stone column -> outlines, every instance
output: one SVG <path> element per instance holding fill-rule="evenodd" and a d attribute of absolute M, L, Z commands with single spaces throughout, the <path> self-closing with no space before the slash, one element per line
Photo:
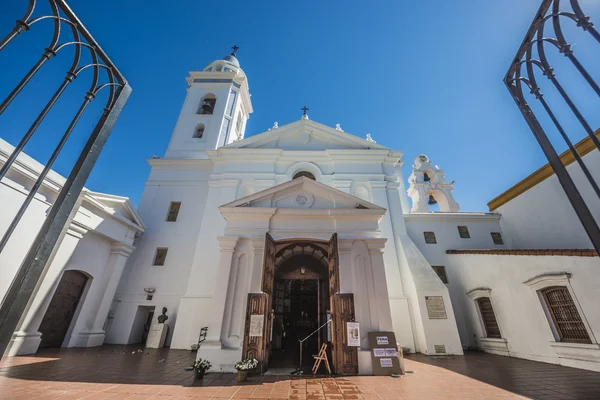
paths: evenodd
<path fill-rule="evenodd" d="M 372 272 L 374 293 L 369 293 L 369 296 L 373 299 L 372 304 L 375 304 L 375 309 L 370 312 L 376 312 L 377 318 L 371 318 L 372 323 L 377 323 L 378 326 L 372 326 L 373 329 L 377 329 L 383 331 L 388 331 L 393 329 L 389 295 L 388 294 L 388 285 L 385 268 L 384 257 L 384 251 L 387 239 L 365 239 L 368 248 L 371 268 Z"/>
<path fill-rule="evenodd" d="M 262 237 L 257 237 L 251 239 L 253 250 L 252 269 L 251 278 L 250 293 L 258 293 L 262 292 L 262 280 L 264 257 L 265 236 L 265 232 Z"/>
<path fill-rule="evenodd" d="M 218 239 L 220 247 L 220 262 L 219 262 L 217 279 L 215 283 L 211 313 L 211 318 L 208 324 L 208 333 L 206 343 L 202 346 L 216 345 L 218 342 L 219 348 L 221 344 L 220 338 L 221 334 L 228 288 L 229 284 L 231 267 L 234 251 L 239 238 L 238 236 L 220 236 Z"/>
<path fill-rule="evenodd" d="M 352 293 L 354 285 L 353 279 L 354 275 L 354 267 L 351 256 L 352 246 L 354 239 L 338 239 L 339 266 L 340 288 L 340 293 Z"/>

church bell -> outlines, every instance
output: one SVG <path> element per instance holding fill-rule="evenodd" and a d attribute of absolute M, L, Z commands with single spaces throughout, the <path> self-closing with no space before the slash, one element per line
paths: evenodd
<path fill-rule="evenodd" d="M 205 100 L 202 105 L 202 109 L 207 112 L 211 110 L 211 105 L 209 101 Z"/>
<path fill-rule="evenodd" d="M 430 194 L 428 202 L 429 205 L 433 205 L 437 204 L 437 202 L 432 194 L 431 196 Z"/>

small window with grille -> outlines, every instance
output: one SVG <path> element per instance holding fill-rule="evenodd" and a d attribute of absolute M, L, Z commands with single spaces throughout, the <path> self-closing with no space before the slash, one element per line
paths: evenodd
<path fill-rule="evenodd" d="M 424 232 L 424 238 L 426 243 L 429 244 L 437 244 L 436 237 L 434 232 Z"/>
<path fill-rule="evenodd" d="M 157 248 L 156 251 L 153 263 L 154 266 L 164 266 L 166 259 L 168 248 Z"/>
<path fill-rule="evenodd" d="M 483 323 L 485 332 L 487 338 L 501 338 L 500 332 L 494 312 L 492 306 L 491 301 L 489 297 L 482 297 L 476 300 L 480 313 Z"/>
<path fill-rule="evenodd" d="M 562 342 L 591 343 L 590 338 L 575 304 L 566 286 L 554 286 L 540 290 L 552 323 L 558 336 L 558 340 Z"/>
<path fill-rule="evenodd" d="M 444 266 L 432 266 L 433 269 L 444 284 L 449 284 L 446 272 Z"/>
<path fill-rule="evenodd" d="M 497 245 L 503 245 L 503 239 L 500 232 L 491 232 L 492 240 L 493 238 L 493 243 Z"/>
<path fill-rule="evenodd" d="M 470 238 L 470 234 L 467 226 L 458 226 L 458 231 L 461 239 L 462 238 Z"/>
<path fill-rule="evenodd" d="M 181 204 L 181 202 L 171 202 L 170 205 L 166 221 L 169 222 L 175 222 L 177 219 Z"/>

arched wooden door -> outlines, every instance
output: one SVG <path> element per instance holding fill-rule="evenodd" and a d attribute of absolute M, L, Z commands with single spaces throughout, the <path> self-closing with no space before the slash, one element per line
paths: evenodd
<path fill-rule="evenodd" d="M 53 296 L 49 306 L 40 325 L 39 330 L 42 335 L 40 347 L 61 347 L 87 283 L 88 277 L 80 271 L 68 270 L 63 275 Z"/>

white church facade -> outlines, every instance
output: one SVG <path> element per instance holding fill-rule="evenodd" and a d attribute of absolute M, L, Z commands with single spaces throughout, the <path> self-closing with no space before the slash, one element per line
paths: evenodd
<path fill-rule="evenodd" d="M 234 362 L 253 355 L 266 364 L 286 343 L 284 336 L 294 332 L 293 344 L 319 326 L 330 316 L 334 368 L 347 373 L 370 373 L 371 363 L 367 333 L 371 331 L 393 331 L 400 346 L 427 354 L 463 354 L 450 294 L 409 233 L 413 225 L 417 229 L 428 224 L 427 217 L 410 219 L 407 191 L 401 171 L 402 154 L 375 143 L 310 120 L 306 112 L 299 120 L 244 139 L 244 127 L 252 108 L 246 76 L 233 55 L 212 63 L 203 71 L 190 72 L 188 92 L 165 156 L 149 160 L 152 169 L 138 210 L 147 228 L 129 262 L 117 294 L 119 301 L 107 340 L 112 343 L 127 343 L 134 321 L 144 321 L 148 305 L 165 306 L 170 310 L 169 322 L 173 328 L 167 340 L 172 348 L 188 348 L 197 342 L 201 329 L 207 326 L 207 337 L 200 347 L 199 356 L 207 358 L 219 369 L 232 371 Z M 414 197 L 434 195 L 443 211 L 459 211 L 443 173 L 422 156 L 410 179 Z M 500 232 L 498 217 L 481 213 L 463 213 L 483 232 Z M 362 341 L 359 348 L 344 345 L 345 321 L 359 321 Z M 250 322 L 257 315 L 262 315 L 263 336 L 249 336 Z M 317 343 L 328 341 L 326 328 L 314 336 Z M 178 209 L 177 221 L 169 221 L 167 214 L 172 206 Z M 433 301 L 443 310 L 439 315 L 430 315 Z M 144 290 L 153 292 L 152 301 L 144 301 Z M 296 288 L 301 281 L 311 288 Z"/>
<path fill-rule="evenodd" d="M 546 264 L 516 257 L 505 263 L 495 259 L 519 247 L 515 240 L 520 216 L 505 221 L 501 213 L 461 212 L 444 172 L 423 154 L 414 159 L 409 179 L 402 177 L 403 154 L 376 143 L 368 134 L 366 140 L 309 119 L 306 107 L 301 119 L 246 138 L 246 122 L 253 111 L 247 78 L 234 54 L 189 74 L 186 98 L 164 157 L 148 159 L 151 169 L 137 212 L 125 198 L 85 192 L 106 206 L 100 222 L 87 226 L 81 237 L 99 237 L 108 242 L 95 250 L 108 260 L 95 272 L 86 272 L 86 281 L 69 320 L 61 329 L 62 346 L 80 347 L 110 344 L 144 343 L 162 307 L 168 310 L 166 345 L 177 349 L 195 349 L 203 332 L 206 336 L 198 350 L 198 357 L 207 358 L 217 371 L 232 371 L 234 362 L 253 356 L 266 368 L 291 368 L 297 363 L 298 341 L 320 327 L 325 326 L 305 343 L 305 354 L 314 354 L 322 343 L 328 343 L 334 371 L 347 374 L 370 374 L 372 369 L 368 332 L 394 332 L 397 343 L 411 352 L 460 355 L 467 348 L 591 369 L 600 369 L 596 334 L 600 335 L 600 324 L 589 305 L 600 298 L 598 280 L 588 271 L 599 258 L 592 253 L 583 261 L 567 256 Z M 29 309 L 30 321 L 15 333 L 9 354 L 34 354 L 44 335 L 39 329 L 64 275 L 78 258 L 67 252 L 64 259 L 52 261 L 56 272 L 45 278 Z M 565 284 L 579 315 L 578 340 L 572 341 L 556 329 L 552 306 L 543 302 L 544 290 Z M 534 329 L 524 334 L 516 326 L 528 318 L 522 315 L 511 322 L 511 285 L 523 285 L 520 308 L 540 318 Z M 345 323 L 360 323 L 360 345 L 349 346 Z M 103 231 L 115 219 L 120 230 Z M 20 253 L 7 253 L 15 266 Z M 80 213 L 90 212 L 85 198 Z M 439 204 L 439 212 L 429 211 L 432 203 Z M 70 246 L 68 234 L 59 249 Z M 526 265 L 518 274 L 505 272 Z M 6 225 L 9 215 L 0 220 L 0 229 Z M 90 296 L 96 282 L 104 283 Z M 584 278 L 588 285 L 571 284 Z M 551 345 L 562 341 L 568 345 Z"/>

